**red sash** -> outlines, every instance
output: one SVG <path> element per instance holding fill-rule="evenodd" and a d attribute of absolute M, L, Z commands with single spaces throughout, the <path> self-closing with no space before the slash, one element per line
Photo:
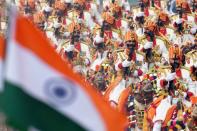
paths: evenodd
<path fill-rule="evenodd" d="M 81 51 L 81 47 L 80 43 L 76 43 L 78 44 L 75 44 L 75 48 L 79 51 Z"/>
<path fill-rule="evenodd" d="M 104 35 L 105 33 L 104 42 L 107 42 L 107 40 L 112 38 L 112 31 L 106 31 L 105 30 Z"/>
<path fill-rule="evenodd" d="M 186 13 L 182 15 L 182 18 L 187 21 L 188 19 L 188 17 Z"/>
<path fill-rule="evenodd" d="M 180 78 L 182 78 L 182 74 L 181 69 L 176 69 L 176 75 Z"/>
<path fill-rule="evenodd" d="M 144 10 L 145 17 L 146 15 L 148 18 L 149 14 L 149 11 L 147 6 Z"/>
<path fill-rule="evenodd" d="M 195 21 L 197 24 L 197 15 L 195 15 Z"/>
<path fill-rule="evenodd" d="M 160 30 L 160 34 L 161 32 L 164 36 L 168 33 L 167 32 L 165 27 L 161 27 Z"/>
<path fill-rule="evenodd" d="M 154 38 L 153 43 L 153 47 L 157 46 L 156 45 L 156 38 Z"/>
<path fill-rule="evenodd" d="M 121 19 L 117 19 L 115 22 L 116 28 L 120 28 L 122 24 L 121 21 Z"/>
<path fill-rule="evenodd" d="M 66 25 L 67 23 L 66 19 L 63 20 L 63 25 Z"/>

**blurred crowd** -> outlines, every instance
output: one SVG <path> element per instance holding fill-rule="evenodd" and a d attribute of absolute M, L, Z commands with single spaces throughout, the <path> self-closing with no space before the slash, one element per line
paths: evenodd
<path fill-rule="evenodd" d="M 111 106 L 121 112 L 125 113 L 128 117 L 128 130 L 158 131 L 165 130 L 178 131 L 182 130 L 197 131 L 197 34 L 197 28 L 196 24 L 197 20 L 197 0 L 140 0 L 133 7 L 129 0 L 19 0 L 15 2 L 21 14 L 29 18 L 43 33 L 51 41 L 51 45 L 62 58 L 63 60 L 68 61 L 73 70 L 78 73 L 98 91 Z"/>

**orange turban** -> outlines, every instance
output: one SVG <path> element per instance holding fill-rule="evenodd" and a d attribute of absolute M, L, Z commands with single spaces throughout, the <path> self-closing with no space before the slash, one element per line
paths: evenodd
<path fill-rule="evenodd" d="M 155 23 L 151 21 L 147 21 L 144 26 L 145 28 L 151 31 L 155 31 L 154 30 L 156 26 Z"/>
<path fill-rule="evenodd" d="M 169 57 L 170 59 L 174 58 L 175 55 L 180 58 L 181 58 L 182 54 L 182 52 L 180 48 L 178 46 L 174 45 L 170 47 L 169 50 Z"/>
<path fill-rule="evenodd" d="M 80 25 L 78 23 L 72 22 L 72 23 L 68 25 L 68 31 L 71 33 L 75 31 L 76 30 L 80 30 Z"/>
<path fill-rule="evenodd" d="M 117 12 L 121 11 L 121 7 L 116 3 L 110 5 L 111 7 L 111 11 L 113 12 Z"/>
<path fill-rule="evenodd" d="M 39 24 L 37 23 L 42 23 L 44 21 L 45 17 L 43 13 L 41 12 L 39 12 L 33 15 L 33 19 L 34 23 Z"/>
<path fill-rule="evenodd" d="M 182 0 L 176 0 L 176 6 L 181 6 L 181 3 L 184 1 Z"/>
<path fill-rule="evenodd" d="M 35 8 L 35 0 L 28 0 L 28 3 L 31 8 Z"/>
<path fill-rule="evenodd" d="M 185 2 L 182 2 L 182 8 L 185 9 L 186 12 L 190 13 L 191 11 L 189 5 L 187 1 L 183 1 Z"/>
<path fill-rule="evenodd" d="M 81 6 L 84 5 L 85 1 L 86 0 L 74 0 L 73 4 L 74 3 L 81 5 Z"/>
<path fill-rule="evenodd" d="M 107 22 L 110 24 L 113 24 L 114 22 L 114 18 L 109 12 L 105 12 L 102 14 L 102 18 Z"/>
<path fill-rule="evenodd" d="M 64 3 L 63 4 L 60 0 L 56 0 L 58 1 L 55 1 L 55 9 L 64 10 L 65 10 L 66 7 Z"/>
<path fill-rule="evenodd" d="M 167 21 L 168 19 L 168 15 L 166 13 L 162 12 L 160 12 L 159 17 L 162 21 Z"/>
<path fill-rule="evenodd" d="M 137 41 L 137 35 L 133 32 L 130 31 L 126 32 L 124 39 L 126 41 L 124 42 L 129 41 L 133 41 L 133 40 Z"/>

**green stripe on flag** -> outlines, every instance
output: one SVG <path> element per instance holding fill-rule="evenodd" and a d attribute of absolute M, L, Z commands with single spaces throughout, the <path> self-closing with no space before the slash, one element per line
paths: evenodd
<path fill-rule="evenodd" d="M 5 86 L 4 90 L 0 94 L 0 110 L 6 115 L 8 124 L 21 130 L 26 130 L 27 128 L 32 126 L 37 128 L 43 131 L 82 131 L 86 130 L 84 129 L 76 123 L 70 119 L 64 116 L 60 113 L 43 103 L 33 98 L 27 94 L 18 87 L 8 82 L 5 82 Z"/>

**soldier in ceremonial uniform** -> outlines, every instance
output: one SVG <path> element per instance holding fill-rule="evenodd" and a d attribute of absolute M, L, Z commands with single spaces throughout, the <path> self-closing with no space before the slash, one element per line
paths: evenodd
<path fill-rule="evenodd" d="M 133 7 L 133 5 L 129 5 L 129 1 L 111 0 L 105 0 L 102 6 L 93 0 L 49 0 L 45 1 L 29 0 L 20 0 L 20 5 L 19 10 L 33 21 L 39 29 L 41 29 L 54 44 L 56 51 L 61 55 L 63 59 L 69 61 L 70 66 L 72 66 L 75 72 L 79 73 L 99 91 L 107 102 L 114 108 L 120 112 L 126 113 L 129 119 L 128 129 L 132 130 L 155 131 L 167 130 L 172 131 L 189 129 L 195 131 L 196 119 L 196 108 L 197 84 L 196 45 L 196 23 L 192 21 L 196 14 L 196 0 L 192 1 L 192 8 L 188 0 L 171 0 L 171 8 L 168 13 L 163 5 L 166 1 L 156 0 L 140 0 L 139 7 Z M 168 35 L 170 35 L 171 40 L 168 40 Z M 103 11 L 99 10 L 103 7 Z"/>
<path fill-rule="evenodd" d="M 187 21 L 188 19 L 187 14 L 192 12 L 191 11 L 191 10 L 189 5 L 187 1 L 185 0 L 176 0 L 176 8 L 179 14 L 179 17 L 182 18 Z"/>
<path fill-rule="evenodd" d="M 44 13 L 40 11 L 40 12 L 35 13 L 33 16 L 33 21 L 36 25 L 38 28 L 43 29 L 44 27 L 45 19 L 46 21 Z"/>
<path fill-rule="evenodd" d="M 168 26 L 170 22 L 170 20 L 167 14 L 166 13 L 161 11 L 158 16 L 157 24 L 159 33 L 160 36 L 160 33 L 165 36 L 167 35 L 166 25 L 167 26 Z"/>
<path fill-rule="evenodd" d="M 120 28 L 122 25 L 121 21 L 122 19 L 121 20 L 122 16 L 122 11 L 121 6 L 119 6 L 117 2 L 115 2 L 110 5 L 111 9 L 111 12 L 113 12 L 113 15 L 115 19 L 115 23 L 113 24 L 115 24 L 115 28 L 120 29 Z"/>
<path fill-rule="evenodd" d="M 145 31 L 145 35 L 148 41 L 153 42 L 153 47 L 157 46 L 156 45 L 156 35 L 155 37 L 156 33 L 156 24 L 152 21 L 146 21 L 145 26 L 144 24 Z"/>
<path fill-rule="evenodd" d="M 180 48 L 179 48 L 177 44 L 173 45 L 169 48 L 169 59 L 171 67 L 171 72 L 176 72 L 176 75 L 180 78 L 182 78 L 182 74 L 180 68 L 182 64 L 182 52 Z"/>

